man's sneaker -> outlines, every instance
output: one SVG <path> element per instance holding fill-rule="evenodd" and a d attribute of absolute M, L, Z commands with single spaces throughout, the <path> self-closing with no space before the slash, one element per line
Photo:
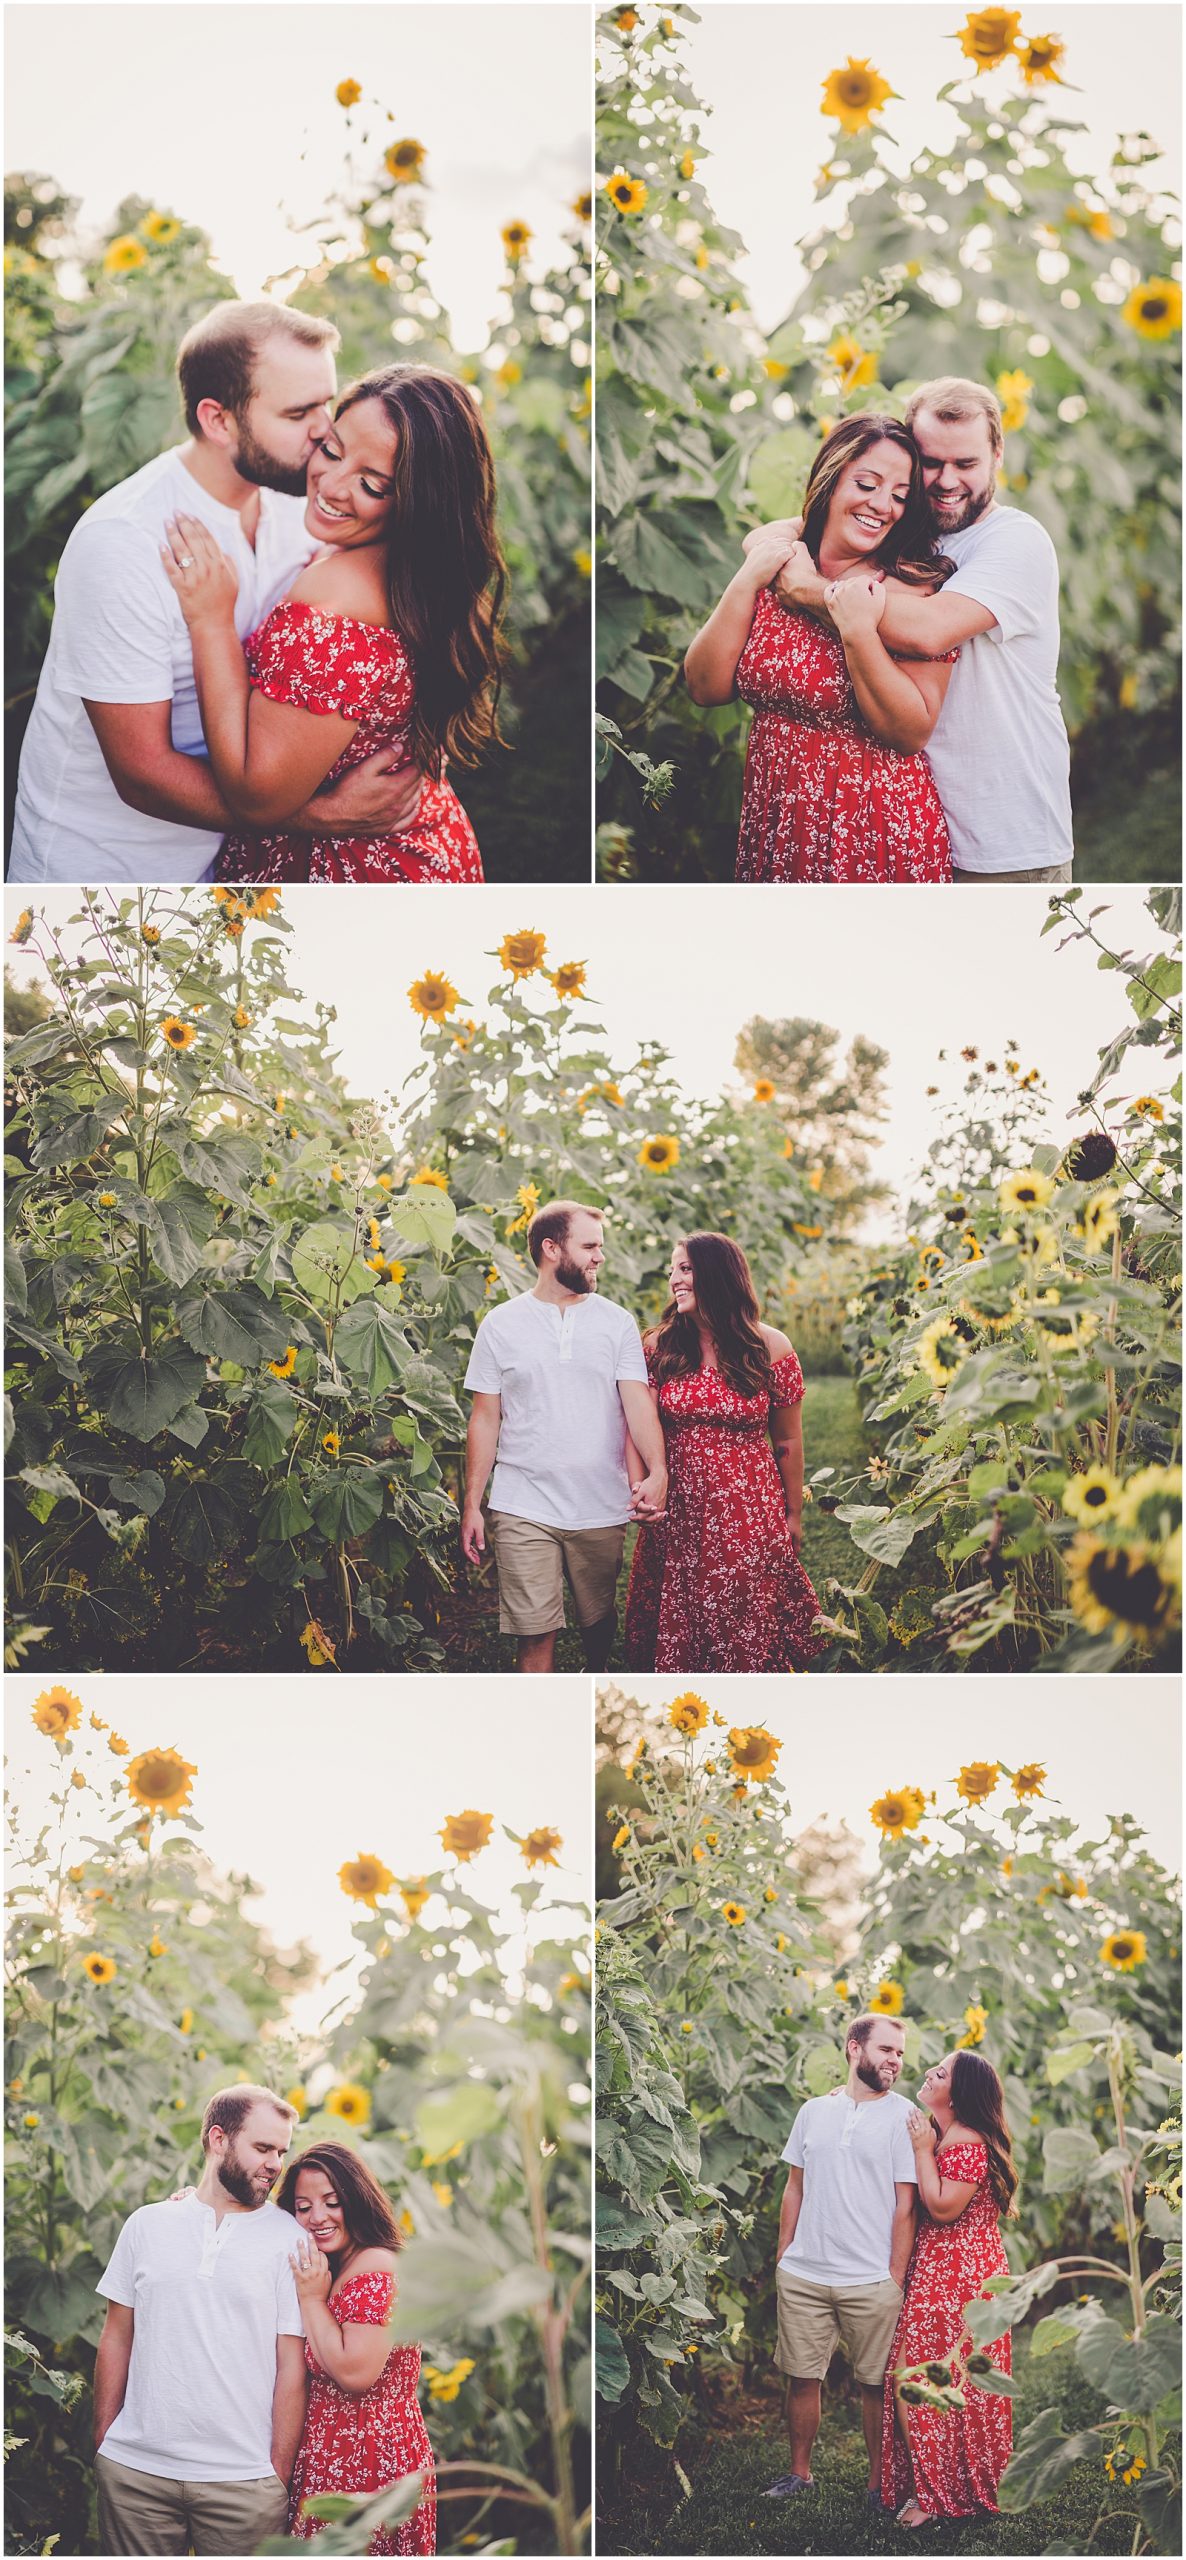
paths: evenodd
<path fill-rule="evenodd" d="M 766 2497 L 779 2499 L 788 2498 L 814 2487 L 813 2479 L 794 2473 L 789 2473 L 779 2477 L 761 2494 Z"/>

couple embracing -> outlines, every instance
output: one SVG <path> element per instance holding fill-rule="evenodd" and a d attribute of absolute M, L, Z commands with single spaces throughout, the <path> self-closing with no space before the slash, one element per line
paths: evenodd
<path fill-rule="evenodd" d="M 685 674 L 695 702 L 714 706 L 738 696 L 754 711 L 747 752 L 736 876 L 746 882 L 1067 882 L 1072 874 L 1069 744 L 1057 692 L 1060 581 L 1054 546 L 1038 521 L 997 497 L 1004 442 L 999 401 L 988 387 L 954 376 L 922 384 L 909 399 L 904 420 L 866 411 L 833 424 L 810 469 L 800 518 L 766 526 L 745 538 L 745 561 L 686 655 Z"/>
<path fill-rule="evenodd" d="M 999 2223 L 1013 2215 L 1016 2180 L 1000 2079 L 983 2055 L 958 2047 L 926 2072 L 914 2107 L 895 2089 L 904 2059 L 905 2028 L 893 2017 L 869 2011 L 853 2021 L 846 2038 L 846 2085 L 801 2106 L 783 2155 L 789 2166 L 781 2211 L 776 2272 L 778 2369 L 786 2376 L 791 2469 L 762 2493 L 771 2499 L 811 2498 L 813 2448 L 821 2416 L 821 2388 L 838 2345 L 843 2343 L 860 2390 L 869 2473 L 868 2507 L 909 2529 L 997 2510 L 997 2487 L 1012 2451 L 1009 2397 L 968 2382 L 966 2310 L 990 2278 L 1009 2273 Z M 1012 2370 L 1008 2333 L 987 2348 L 988 2360 L 1007 2378 Z M 921 2366 L 932 2392 L 911 2396 L 912 2378 Z"/>
<path fill-rule="evenodd" d="M 285 2167 L 297 2112 L 266 2088 L 242 2082 L 212 2095 L 202 2121 L 203 2170 L 197 2187 L 140 2208 L 125 2223 L 97 2289 L 108 2305 L 93 2378 L 100 2547 L 104 2554 L 244 2554 L 285 2533 L 307 2540 L 323 2528 L 301 2510 L 306 2499 L 328 2492 L 375 2496 L 404 2477 L 421 2474 L 421 2494 L 411 2520 L 371 2537 L 372 2554 L 431 2554 L 435 2549 L 434 2462 L 416 2395 L 421 2350 L 389 2342 L 400 2228 L 389 2200 L 362 2161 L 343 2144 L 315 2143 Z"/>
<path fill-rule="evenodd" d="M 468 1563 L 479 1565 L 489 1532 L 497 1568 L 501 1632 L 516 1637 L 520 1671 L 550 1673 L 570 1588 L 588 1668 L 606 1669 L 617 1628 L 616 1595 L 628 1524 L 638 1524 L 626 1606 L 626 1653 L 631 1670 L 769 1672 L 797 1669 L 821 1649 L 815 1593 L 799 1558 L 803 1493 L 802 1370 L 787 1336 L 763 1322 L 745 1255 L 729 1237 L 710 1231 L 689 1233 L 672 1250 L 669 1302 L 644 1344 L 632 1315 L 599 1294 L 606 1212 L 569 1200 L 538 1208 L 527 1232 L 536 1286 L 484 1316 L 464 1381 L 472 1396 L 461 1542 Z M 481 1504 L 493 1468 L 489 1513 Z"/>
<path fill-rule="evenodd" d="M 98 498 L 69 535 L 57 573 L 51 637 L 21 755 L 10 871 L 12 881 L 187 883 L 215 875 L 227 881 L 474 882 L 483 878 L 477 841 L 444 771 L 448 757 L 469 762 L 496 733 L 499 617 L 505 581 L 494 521 L 494 471 L 476 400 L 459 381 L 426 365 L 387 364 L 335 395 L 335 327 L 279 304 L 218 303 L 181 341 L 176 374 L 189 437 Z"/>

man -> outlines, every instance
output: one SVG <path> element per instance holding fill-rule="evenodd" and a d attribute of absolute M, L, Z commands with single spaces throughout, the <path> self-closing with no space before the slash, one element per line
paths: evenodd
<path fill-rule="evenodd" d="M 101 497 L 85 512 L 66 543 L 57 574 L 52 633 L 21 755 L 9 877 L 15 882 L 194 882 L 207 876 L 231 817 L 207 764 L 187 627 L 159 558 L 166 520 L 183 512 L 207 524 L 238 573 L 235 625 L 242 639 L 262 622 L 318 548 L 304 524 L 306 463 L 330 422 L 338 334 L 331 324 L 274 304 L 223 302 L 189 330 L 178 353 L 179 388 L 190 436 Z M 311 833 L 381 832 L 408 822 L 423 780 L 409 769 L 394 782 L 387 751 L 358 766 L 334 792 L 320 792 L 292 822 Z"/>
<path fill-rule="evenodd" d="M 927 752 L 946 816 L 956 882 L 1057 883 L 1071 880 L 1073 849 L 1069 781 L 1069 746 L 1056 685 L 1059 641 L 1059 564 L 1049 535 L 1033 517 L 999 503 L 996 482 L 1004 444 L 999 404 L 992 390 L 962 378 L 946 377 L 922 384 L 908 401 L 905 422 L 919 447 L 932 529 L 939 550 L 956 563 L 956 575 L 929 597 L 889 586 L 878 630 L 886 647 L 904 657 L 937 657 L 960 650 Z M 799 550 L 775 583 L 779 600 L 828 617 L 826 585 L 807 552 Z"/>
<path fill-rule="evenodd" d="M 777 2365 L 789 2378 L 786 2406 L 792 2468 L 763 2494 L 777 2499 L 802 2494 L 812 2488 L 811 2453 L 820 2422 L 821 2385 L 838 2342 L 843 2342 L 860 2388 L 869 2469 L 868 2504 L 880 2512 L 883 2382 L 902 2299 L 913 2239 L 917 2176 L 909 2131 L 910 2103 L 894 2089 L 903 2061 L 905 2030 L 896 2019 L 867 2013 L 854 2020 L 846 2038 L 847 2085 L 827 2096 L 808 2100 L 799 2110 L 783 2156 L 790 2165 L 781 2211 L 776 2278 L 778 2321 Z"/>
<path fill-rule="evenodd" d="M 295 2225 L 268 2201 L 291 2140 L 296 2110 L 265 2087 L 243 2084 L 216 2092 L 207 2106 L 202 2124 L 203 2173 L 195 2191 L 137 2209 L 125 2224 L 97 2289 L 110 2303 L 94 2366 L 94 2417 L 101 2550 L 107 2554 L 243 2554 L 285 2531 L 290 2477 L 304 2420 L 306 2382 L 302 2325 L 290 2263 Z"/>
<path fill-rule="evenodd" d="M 637 1325 L 625 1310 L 597 1296 L 599 1269 L 604 1259 L 603 1212 L 564 1199 L 538 1209 L 528 1228 L 528 1247 L 538 1275 L 534 1289 L 488 1312 L 478 1331 L 464 1384 L 475 1392 L 467 1442 L 467 1478 L 461 1529 L 462 1554 L 476 1565 L 486 1548 L 481 1501 L 493 1465 L 489 1524 L 499 1586 L 500 1631 L 517 1637 L 517 1668 L 526 1674 L 553 1671 L 557 1633 L 565 1626 L 564 1580 L 570 1585 L 588 1669 L 605 1669 L 616 1629 L 615 1595 L 628 1520 L 660 1518 L 666 1497 L 665 1449 Z"/>

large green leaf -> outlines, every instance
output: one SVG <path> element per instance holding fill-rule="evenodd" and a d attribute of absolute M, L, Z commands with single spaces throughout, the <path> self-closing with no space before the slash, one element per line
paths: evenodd
<path fill-rule="evenodd" d="M 997 2491 L 1001 2509 L 1010 2513 L 1021 2511 L 1038 2500 L 1052 2495 L 1078 2461 L 1099 2457 L 1098 2439 L 1089 2431 L 1064 2436 L 1060 2414 L 1056 2408 L 1046 2408 L 1024 2429 Z"/>
<path fill-rule="evenodd" d="M 298 1406 L 280 1385 L 262 1387 L 252 1398 L 243 1445 L 243 1454 L 250 1463 L 264 1469 L 273 1467 L 280 1459 L 295 1427 L 298 1416 Z"/>
<path fill-rule="evenodd" d="M 904 1510 L 894 1513 L 881 1506 L 848 1506 L 839 1508 L 836 1517 L 847 1526 L 854 1543 L 862 1551 L 878 1562 L 893 1566 L 899 1563 L 924 1524 L 920 1517 L 912 1517 Z"/>
<path fill-rule="evenodd" d="M 1178 2322 L 1166 2316 L 1154 2316 L 1140 2337 L 1128 2337 L 1117 2321 L 1102 2317 L 1093 2322 L 1080 2339 L 1076 2358 L 1086 2376 L 1114 2407 L 1125 2413 L 1148 2414 L 1174 2389 L 1181 2377 L 1181 2331 Z"/>
<path fill-rule="evenodd" d="M 317 1495 L 314 1505 L 316 1523 L 322 1534 L 335 1543 L 363 1535 L 377 1520 L 383 1508 L 383 1482 L 376 1474 L 356 1468 L 343 1468 Z"/>
<path fill-rule="evenodd" d="M 153 1257 L 164 1276 L 182 1288 L 202 1266 L 205 1246 L 214 1230 L 217 1214 L 205 1191 L 195 1184 L 180 1181 L 170 1194 L 150 1203 L 148 1221 Z"/>
<path fill-rule="evenodd" d="M 132 1359 L 121 1366 L 108 1378 L 104 1400 L 106 1413 L 113 1427 L 146 1443 L 158 1435 L 197 1393 L 205 1378 L 205 1361 L 195 1353 L 174 1346 L 149 1358 Z"/>
<path fill-rule="evenodd" d="M 352 1221 L 324 1219 L 308 1226 L 292 1249 L 291 1262 L 294 1281 L 316 1304 L 325 1305 L 336 1295 L 339 1304 L 345 1304 L 376 1288 L 376 1275 L 367 1267 Z"/>
<path fill-rule="evenodd" d="M 618 2403 L 629 2386 L 630 2378 L 629 2360 L 617 2329 L 601 2315 L 595 2321 L 595 2371 L 597 2396 L 612 2406 Z"/>
<path fill-rule="evenodd" d="M 1100 2156 L 1098 2145 L 1090 2134 L 1073 2127 L 1054 2126 L 1047 2129 L 1043 2139 L 1044 2176 L 1043 2191 L 1047 2194 L 1063 2193 L 1080 2184 L 1096 2169 Z"/>
<path fill-rule="evenodd" d="M 392 1204 L 392 1218 L 398 1241 L 412 1248 L 427 1247 L 437 1256 L 446 1252 L 454 1234 L 458 1212 L 451 1197 L 431 1184 L 413 1185 Z"/>
<path fill-rule="evenodd" d="M 438 2158 L 459 2143 L 466 2144 L 495 2128 L 502 2120 L 503 2104 L 496 2090 L 486 2082 L 465 2079 L 452 2088 L 430 2095 L 417 2107 L 414 2120 L 415 2137 L 425 2154 Z"/>
<path fill-rule="evenodd" d="M 258 1521 L 260 1543 L 265 1545 L 282 1543 L 302 1535 L 313 1526 L 313 1517 L 298 1481 L 291 1476 L 286 1478 L 267 1495 L 261 1508 Z"/>
<path fill-rule="evenodd" d="M 236 1505 L 223 1489 L 205 1479 L 198 1479 L 184 1485 L 172 1512 L 170 1525 L 177 1549 L 186 1560 L 198 1566 L 230 1554 L 239 1535 L 240 1515 Z"/>
<path fill-rule="evenodd" d="M 412 1354 L 394 1307 L 385 1306 L 377 1295 L 358 1298 L 343 1314 L 334 1334 L 334 1354 L 352 1382 L 365 1388 L 369 1395 L 376 1398 L 397 1381 Z"/>
<path fill-rule="evenodd" d="M 287 1333 L 282 1311 L 250 1283 L 236 1290 L 221 1290 L 209 1283 L 198 1283 L 177 1304 L 177 1320 L 184 1338 L 194 1348 L 251 1370 L 264 1359 L 281 1357 L 287 1345 Z"/>

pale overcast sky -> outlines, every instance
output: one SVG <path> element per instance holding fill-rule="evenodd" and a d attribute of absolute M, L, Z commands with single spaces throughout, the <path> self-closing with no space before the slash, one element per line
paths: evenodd
<path fill-rule="evenodd" d="M 797 1834 L 819 1817 L 844 1820 L 862 1844 L 866 1869 L 876 1868 L 880 1837 L 869 1821 L 869 1805 L 889 1789 L 907 1783 L 938 1794 L 940 1806 L 956 1802 L 954 1780 L 961 1765 L 979 1758 L 1015 1767 L 1036 1759 L 1048 1768 L 1047 1804 L 1078 1821 L 1083 1839 L 1104 1837 L 1110 1814 L 1128 1813 L 1145 1828 L 1151 1853 L 1174 1874 L 1180 1862 L 1180 1732 L 1177 1682 L 1157 1675 L 1063 1678 L 936 1674 L 905 1682 L 858 1674 L 828 1684 L 825 1714 L 810 1678 L 705 1677 L 697 1690 L 732 1725 L 763 1725 L 784 1741 L 778 1771 L 790 1801 L 790 1830 Z M 670 1679 L 623 1677 L 617 1685 L 646 1705 L 667 1706 L 679 1685 Z M 993 1801 L 1002 1808 L 1015 1801 L 1005 1785 Z"/>
<path fill-rule="evenodd" d="M 870 60 L 898 93 L 879 120 L 898 147 L 892 164 L 902 175 L 921 149 L 946 150 L 956 137 L 956 110 L 938 103 L 938 89 L 971 69 L 954 40 L 967 12 L 956 0 L 845 0 L 845 4 L 787 5 L 787 0 L 701 0 L 700 21 L 682 40 L 690 86 L 710 112 L 700 127 L 709 155 L 700 166 L 718 220 L 739 232 L 750 252 L 741 267 L 759 323 L 768 333 L 783 319 L 805 278 L 794 244 L 819 225 L 813 181 L 837 129 L 820 111 L 822 83 L 848 56 Z M 1176 6 L 1102 0 L 1074 0 L 1073 6 L 1024 12 L 1024 30 L 1058 33 L 1068 47 L 1063 87 L 1037 91 L 1042 103 L 1086 129 L 1067 138 L 1069 162 L 1078 176 L 1102 177 L 1121 133 L 1145 129 L 1163 146 L 1163 159 L 1150 167 L 1151 181 L 1167 195 L 1180 192 L 1180 12 Z M 1015 93 L 1006 71 L 979 75 L 979 89 L 990 98 Z"/>
<path fill-rule="evenodd" d="M 261 1889 L 249 1912 L 283 1948 L 306 1939 L 329 1970 L 357 1956 L 350 1925 L 358 1910 L 338 1885 L 338 1868 L 361 1852 L 376 1852 L 398 1876 L 417 1875 L 446 1863 L 437 1834 L 447 1815 L 471 1808 L 495 1815 L 491 1843 L 461 1874 L 523 1948 L 523 1917 L 511 1888 L 533 1872 L 546 1888 L 529 1926 L 534 1939 L 583 1933 L 584 1925 L 567 1906 L 588 1903 L 591 1887 L 591 1685 L 587 1679 L 368 1675 L 153 1676 L 61 1673 L 65 1685 L 128 1739 L 132 1753 L 157 1745 L 175 1748 L 198 1768 L 191 1808 L 203 1827 L 200 1843 L 220 1873 L 247 1872 Z M 50 1795 L 62 1782 L 58 1753 L 30 1722 L 30 1708 L 52 1678 L 44 1671 L 5 1680 L 5 1732 L 9 1783 L 26 1835 L 51 1816 Z M 558 1870 L 527 1870 L 502 1824 L 519 1833 L 547 1824 L 563 1835 Z M 342 1980 L 303 1995 L 295 2015 L 310 2030 L 343 1992 Z M 82 1793 L 69 1806 L 72 1839 L 94 1830 L 92 1800 Z M 105 1782 L 114 1765 L 84 1722 L 85 1731 Z"/>
<path fill-rule="evenodd" d="M 81 225 L 98 235 L 125 194 L 137 193 L 210 232 L 216 258 L 244 299 L 310 252 L 295 235 L 345 183 L 348 146 L 368 178 L 390 139 L 411 135 L 427 144 L 431 245 L 427 280 L 452 318 L 457 346 L 475 352 L 484 344 L 504 271 L 500 229 L 509 219 L 525 219 L 535 232 L 529 273 L 560 255 L 571 200 L 591 183 L 591 43 L 586 9 L 557 0 L 343 0 L 331 8 L 297 0 L 177 0 L 174 5 L 109 5 L 107 0 L 23 0 L 7 9 L 6 167 L 50 173 L 81 203 Z M 347 76 L 359 80 L 365 101 L 348 121 L 333 92 Z M 374 98 L 370 151 L 359 147 L 365 104 Z"/>
<path fill-rule="evenodd" d="M 477 888 L 352 889 L 348 899 L 312 886 L 285 891 L 283 908 L 293 923 L 291 983 L 307 997 L 334 1003 L 342 1068 L 357 1098 L 376 1099 L 397 1089 L 419 1058 L 419 1028 L 405 990 L 426 968 L 444 969 L 475 1015 L 501 972 L 490 956 L 506 933 L 528 925 L 548 933 L 548 962 L 586 959 L 592 1002 L 580 1009 L 590 1023 L 604 1024 L 617 1068 L 628 1066 L 644 1038 L 667 1045 L 686 1093 L 711 1098 L 731 1084 L 737 1032 L 751 1015 L 812 1017 L 840 1030 L 845 1047 L 858 1032 L 889 1051 L 889 1114 L 878 1168 L 900 1203 L 938 1130 L 941 1101 L 963 1093 L 962 1045 L 996 1056 L 1010 1034 L 1049 1081 L 1044 1134 L 1063 1142 L 1074 1097 L 1090 1081 L 1098 1051 L 1127 1018 L 1118 980 L 1099 975 L 1090 945 L 1058 949 L 1059 934 L 1040 939 L 1048 905 L 1041 890 L 1003 887 L 971 905 L 925 885 L 885 889 L 686 886 Z M 1103 911 L 1096 928 L 1114 947 L 1147 952 L 1159 942 L 1137 886 L 1101 887 L 1087 903 Z M 1142 1050 L 1118 1084 L 1124 1094 L 1161 1089 L 1170 1076 Z M 36 905 L 60 922 L 78 907 L 75 891 L 43 892 Z M 18 980 L 38 973 L 35 955 L 11 948 L 6 955 Z M 899 1213 L 891 1207 L 870 1232 L 894 1233 Z M 24 896 L 9 890 L 12 923 Z"/>

